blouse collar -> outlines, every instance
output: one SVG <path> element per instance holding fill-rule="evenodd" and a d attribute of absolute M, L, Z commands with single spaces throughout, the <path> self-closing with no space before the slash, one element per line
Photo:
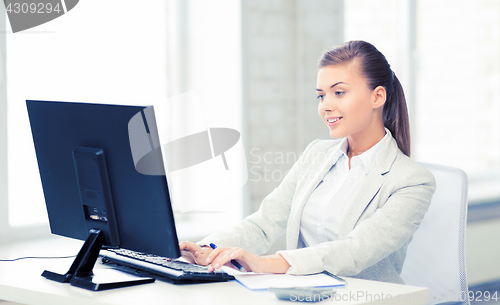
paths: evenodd
<path fill-rule="evenodd" d="M 386 135 L 378 142 L 366 151 L 359 155 L 355 156 L 351 159 L 351 164 L 354 160 L 359 159 L 364 170 L 367 175 L 375 162 L 379 153 L 389 140 L 392 136 L 391 132 L 385 127 Z M 348 157 L 347 152 L 349 144 L 346 136 L 339 144 L 333 155 L 333 165 L 343 156 Z"/>

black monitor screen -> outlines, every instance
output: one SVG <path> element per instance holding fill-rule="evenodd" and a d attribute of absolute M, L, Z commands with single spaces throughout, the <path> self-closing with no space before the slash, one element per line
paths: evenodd
<path fill-rule="evenodd" d="M 122 248 L 174 258 L 180 255 L 167 182 L 159 148 L 156 152 L 160 158 L 154 163 L 149 162 L 148 167 L 155 163 L 160 169 L 154 174 L 143 174 L 138 172 L 133 150 L 137 153 L 152 151 L 151 147 L 131 147 L 130 122 L 133 117 L 144 119 L 143 133 L 135 131 L 136 143 L 159 143 L 152 106 L 132 106 L 40 101 L 27 101 L 28 112 L 49 220 L 51 233 L 77 239 L 86 240 L 89 235 L 89 229 L 98 229 L 103 231 L 104 246 L 118 246 Z M 146 119 L 151 113 L 153 119 Z"/>

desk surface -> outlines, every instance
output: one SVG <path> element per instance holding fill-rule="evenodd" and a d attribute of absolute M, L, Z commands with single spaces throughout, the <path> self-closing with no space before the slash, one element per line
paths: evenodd
<path fill-rule="evenodd" d="M 29 259 L 12 262 L 0 262 L 0 299 L 26 304 L 41 305 L 47 305 L 70 304 L 74 305 L 105 304 L 135 305 L 146 304 L 194 304 L 203 300 L 203 305 L 216 304 L 236 304 L 240 305 L 251 304 L 288 304 L 277 299 L 274 294 L 267 291 L 251 291 L 234 281 L 222 283 L 175 285 L 157 280 L 155 283 L 106 291 L 94 292 L 82 289 L 66 284 L 50 281 L 42 277 L 41 273 L 45 270 L 66 273 L 74 258 L 64 259 Z M 347 280 L 347 286 L 343 288 L 338 288 L 333 300 L 327 299 L 321 303 L 330 302 L 336 304 L 427 304 L 429 298 L 428 289 L 424 288 L 343 277 Z M 10 259 L 28 256 L 57 256 L 76 255 L 83 242 L 60 237 L 55 237 L 45 240 L 41 240 L 5 245 L 0 245 L 0 259 Z M 101 264 L 96 268 L 104 268 Z"/>

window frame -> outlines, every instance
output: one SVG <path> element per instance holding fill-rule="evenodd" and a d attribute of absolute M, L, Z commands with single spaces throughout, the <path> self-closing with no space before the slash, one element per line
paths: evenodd
<path fill-rule="evenodd" d="M 6 87 L 6 70 L 5 69 L 0 69 L 0 231 L 8 233 L 0 235 L 0 243 L 9 236 L 10 236 L 8 220 L 8 195 L 7 191 L 8 187 L 7 182 L 8 169 L 7 154 L 7 110 Z M 0 67 L 6 67 L 6 34 L 4 34 L 0 39 Z M 6 33 L 6 15 L 5 9 L 3 5 L 0 5 L 0 31 Z"/>

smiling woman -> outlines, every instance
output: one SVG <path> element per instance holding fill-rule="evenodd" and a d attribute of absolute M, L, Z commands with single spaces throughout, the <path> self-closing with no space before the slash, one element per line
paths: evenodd
<path fill-rule="evenodd" d="M 212 234 L 195 244 L 188 241 L 180 242 L 180 248 L 193 253 L 196 264 L 209 265 L 211 271 L 235 260 L 249 271 L 295 274 L 308 274 L 326 271 L 337 275 L 399 283 L 404 283 L 400 275 L 407 247 L 429 206 L 435 187 L 434 175 L 410 159 L 408 115 L 402 87 L 385 58 L 373 45 L 363 41 L 350 41 L 325 52 L 319 62 L 317 89 L 319 101 L 318 112 L 334 140 L 315 140 L 309 145 L 278 187 L 264 199 L 258 211 L 245 219 L 242 224 L 224 232 Z M 286 232 L 287 250 L 264 256 L 275 240 Z M 211 243 L 216 244 L 216 249 L 204 246 Z"/>
<path fill-rule="evenodd" d="M 359 67 L 359 63 L 353 63 L 334 66 L 330 66 L 322 67 L 318 74 L 318 87 L 317 92 L 321 94 L 318 97 L 319 101 L 318 110 L 320 116 L 329 128 L 331 138 L 340 139 L 352 135 L 349 142 L 351 155 L 358 155 L 365 151 L 381 140 L 385 135 L 385 131 L 382 123 L 382 109 L 385 103 L 386 93 L 384 88 L 380 86 L 375 90 L 370 90 L 363 78 Z M 333 80 L 343 79 L 330 86 L 329 85 Z M 364 145 L 360 148 L 358 138 Z M 371 141 L 363 140 L 367 138 L 371 139 Z"/>
<path fill-rule="evenodd" d="M 353 88 L 358 102 L 352 106 L 357 111 L 374 107 L 382 114 L 384 126 L 389 129 L 396 140 L 400 149 L 408 156 L 410 156 L 410 136 L 408 112 L 404 93 L 401 84 L 385 58 L 374 46 L 362 41 L 354 41 L 347 44 L 345 50 L 338 50 L 325 52 L 319 62 L 320 70 L 318 74 L 318 85 L 328 85 L 319 82 L 334 79 L 352 79 L 351 84 L 340 81 L 330 87 L 331 91 L 337 84 L 340 86 L 339 90 L 332 90 L 335 95 L 344 98 L 345 92 L 341 90 L 343 86 L 358 86 Z M 371 105 L 363 102 L 371 100 L 375 103 Z M 344 135 L 336 136 L 330 135 L 334 138 L 346 137 Z M 374 122 L 366 120 L 371 124 Z M 366 83 L 361 79 L 366 79 Z M 320 116 L 322 115 L 320 106 Z"/>

